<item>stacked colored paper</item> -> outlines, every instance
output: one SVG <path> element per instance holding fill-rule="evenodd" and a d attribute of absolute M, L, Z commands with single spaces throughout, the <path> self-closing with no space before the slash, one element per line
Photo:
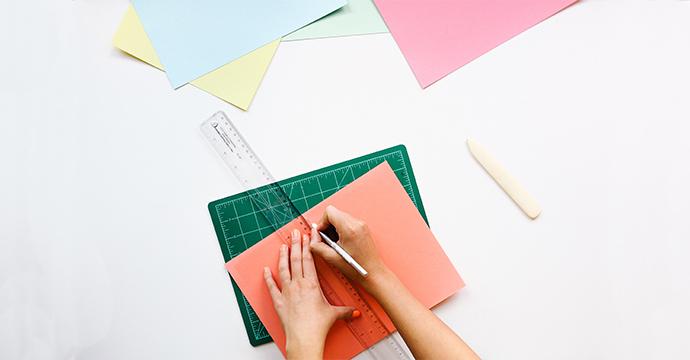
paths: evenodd
<path fill-rule="evenodd" d="M 258 90 L 260 84 L 277 49 L 280 40 L 276 39 L 191 81 L 191 84 L 243 110 L 247 110 Z M 350 0 L 350 3 L 310 24 L 303 27 L 286 36 L 283 40 L 299 40 L 386 32 L 387 29 L 376 8 L 371 0 Z M 126 12 L 114 38 L 114 46 L 127 53 L 161 70 L 164 66 L 141 21 L 134 8 L 130 7 Z M 255 5 L 241 3 L 245 6 Z M 225 6 L 232 5 L 226 2 Z"/>

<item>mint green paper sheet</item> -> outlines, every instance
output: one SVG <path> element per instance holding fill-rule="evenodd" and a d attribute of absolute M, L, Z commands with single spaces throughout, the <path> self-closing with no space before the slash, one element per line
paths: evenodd
<path fill-rule="evenodd" d="M 282 38 L 282 41 L 288 41 L 332 37 L 369 34 L 378 33 L 387 33 L 388 30 L 378 11 L 372 0 L 349 0 L 347 5 L 315 22 L 300 29 Z"/>

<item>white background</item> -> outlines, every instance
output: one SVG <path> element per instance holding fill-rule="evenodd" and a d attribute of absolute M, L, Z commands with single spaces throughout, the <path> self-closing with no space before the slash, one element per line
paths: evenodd
<path fill-rule="evenodd" d="M 460 69 L 426 90 L 421 90 L 390 34 L 282 43 L 249 112 L 245 113 L 191 86 L 173 92 L 164 74 L 114 50 L 110 40 L 128 4 L 125 0 L 79 1 L 3 1 L 0 24 L 0 359 L 182 359 L 279 358 L 275 346 L 250 347 L 206 208 L 208 202 L 241 190 L 199 133 L 198 125 L 218 109 L 226 111 L 277 177 L 284 178 L 400 143 L 407 145 L 433 231 L 467 283 L 467 287 L 434 310 L 485 359 L 608 359 L 689 358 L 690 305 L 690 160 L 690 1 L 584 0 Z M 464 141 L 475 137 L 515 174 L 542 204 L 545 211 L 537 221 L 529 221 L 468 154 Z"/>

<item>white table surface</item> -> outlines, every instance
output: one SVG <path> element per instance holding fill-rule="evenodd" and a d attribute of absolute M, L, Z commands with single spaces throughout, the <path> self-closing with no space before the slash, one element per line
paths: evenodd
<path fill-rule="evenodd" d="M 218 109 L 227 112 L 277 177 L 284 178 L 400 143 L 407 145 L 434 233 L 466 281 L 467 287 L 434 310 L 486 359 L 690 359 L 690 284 L 690 1 L 585 0 L 519 36 L 425 90 L 420 89 L 390 34 L 282 43 L 249 112 L 245 113 L 191 86 L 173 92 L 164 74 L 114 50 L 110 40 L 128 4 L 125 0 L 77 1 L 5 1 L 0 16 L 0 105 L 0 359 L 181 359 L 280 358 L 274 345 L 250 347 L 205 205 L 210 201 L 237 192 L 241 189 L 200 135 L 197 125 Z M 514 173 L 544 206 L 539 220 L 529 221 L 469 155 L 464 142 L 469 136 L 478 140 Z"/>

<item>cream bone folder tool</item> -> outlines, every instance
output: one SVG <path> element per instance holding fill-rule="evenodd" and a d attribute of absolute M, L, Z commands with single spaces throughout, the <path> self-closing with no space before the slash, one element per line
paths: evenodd
<path fill-rule="evenodd" d="M 470 151 L 473 156 L 496 182 L 511 198 L 518 206 L 529 218 L 534 219 L 538 217 L 542 210 L 538 203 L 512 175 L 492 156 L 488 152 L 487 150 L 473 139 L 468 139 L 467 144 Z"/>

